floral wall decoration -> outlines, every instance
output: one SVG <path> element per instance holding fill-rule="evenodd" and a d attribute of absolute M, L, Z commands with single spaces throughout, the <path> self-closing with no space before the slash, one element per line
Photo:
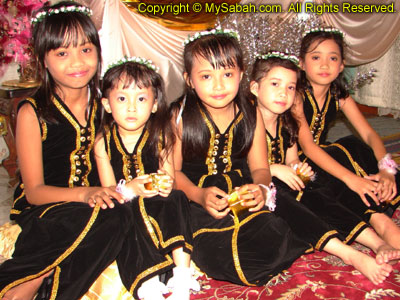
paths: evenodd
<path fill-rule="evenodd" d="M 32 48 L 30 43 L 31 35 L 31 18 L 33 13 L 47 3 L 47 0 L 0 0 L 0 77 L 3 76 L 8 66 L 12 62 L 16 62 L 22 67 L 31 62 L 33 57 L 32 52 Z"/>

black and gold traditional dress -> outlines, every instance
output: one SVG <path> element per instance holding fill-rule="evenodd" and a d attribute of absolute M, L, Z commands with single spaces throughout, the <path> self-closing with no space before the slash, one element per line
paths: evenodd
<path fill-rule="evenodd" d="M 310 90 L 306 89 L 303 95 L 303 103 L 304 113 L 308 123 L 315 142 L 338 162 L 351 171 L 359 176 L 363 176 L 378 173 L 377 161 L 371 148 L 358 138 L 352 135 L 341 138 L 332 143 L 326 141 L 329 128 L 331 124 L 336 118 L 337 111 L 339 110 L 339 100 L 329 89 L 323 107 L 320 108 L 314 96 Z M 359 216 L 362 216 L 365 221 L 369 221 L 371 214 L 375 212 L 384 212 L 391 216 L 400 203 L 400 198 L 399 193 L 391 202 L 377 206 L 373 200 L 367 195 L 367 198 L 371 205 L 368 207 L 363 203 L 358 194 L 349 189 L 342 181 L 324 172 L 313 164 L 313 168 L 318 171 L 325 185 L 330 188 L 329 191 L 330 195 L 335 195 L 336 199 Z M 400 194 L 400 174 L 395 175 L 398 191 Z M 303 154 L 302 158 L 305 158 Z"/>
<path fill-rule="evenodd" d="M 194 202 L 190 202 L 191 208 L 194 243 L 192 258 L 198 267 L 208 275 L 216 279 L 228 281 L 244 285 L 262 285 L 268 282 L 272 277 L 291 265 L 293 261 L 311 247 L 292 232 L 286 222 L 265 208 L 253 213 L 247 212 L 239 218 L 234 218 L 229 214 L 221 219 L 215 219 L 201 206 Z M 190 161 L 183 157 L 182 171 L 193 183 L 202 188 L 216 186 L 229 194 L 235 186 L 236 188 L 253 181 L 247 164 L 247 156 L 238 155 L 244 139 L 244 127 L 243 114 L 240 110 L 225 132 L 221 133 L 207 112 L 199 107 L 201 114 L 209 132 L 208 137 L 209 151 L 203 156 Z M 182 115 L 183 126 L 185 126 L 186 114 Z"/>
<path fill-rule="evenodd" d="M 295 233 L 300 236 L 308 233 L 313 232 L 320 237 L 315 247 L 321 250 L 323 245 L 333 237 L 339 237 L 347 243 L 351 243 L 368 225 L 357 215 L 344 206 L 329 195 L 324 188 L 324 183 L 319 181 L 322 177 L 317 174 L 316 179 L 307 183 L 304 189 L 300 192 L 293 190 L 287 185 L 276 177 L 272 177 L 277 189 L 277 202 L 276 213 L 287 221 Z M 275 164 L 285 164 L 287 151 L 289 147 L 290 136 L 287 130 L 283 126 L 281 118 L 278 118 L 275 138 L 267 130 L 266 137 L 268 148 L 268 160 L 270 165 Z M 336 231 L 341 235 L 337 236 Z"/>
<path fill-rule="evenodd" d="M 29 203 L 25 196 L 24 186 L 21 181 L 15 192 L 11 218 L 17 222 L 22 229 L 16 243 L 13 258 L 6 261 L 0 266 L 0 298 L 12 287 L 38 277 L 52 270 L 54 278 L 51 290 L 52 299 L 78 299 L 85 293 L 104 269 L 117 259 L 119 266 L 125 267 L 125 285 L 132 293 L 137 288 L 137 284 L 148 277 L 145 272 L 139 280 L 130 274 L 138 260 L 137 255 L 137 240 L 145 239 L 134 229 L 132 213 L 128 206 L 115 202 L 115 208 L 103 210 L 98 204 L 92 209 L 88 204 L 80 202 L 57 202 L 36 206 Z M 99 182 L 93 154 L 93 144 L 96 132 L 98 105 L 95 101 L 89 108 L 87 126 L 82 126 L 63 102 L 58 98 L 53 98 L 53 114 L 57 122 L 50 123 L 39 119 L 42 141 L 44 184 L 61 187 L 75 187 L 95 185 Z M 159 256 L 151 265 L 161 268 L 164 258 Z M 35 99 L 23 100 L 22 104 L 29 103 L 37 113 Z"/>
<path fill-rule="evenodd" d="M 138 222 L 138 226 L 147 232 L 154 244 L 162 255 L 166 255 L 176 248 L 183 247 L 184 251 L 190 254 L 192 251 L 192 240 L 190 224 L 190 212 L 188 200 L 183 192 L 178 190 L 172 190 L 168 197 L 156 196 L 149 198 L 140 197 L 131 202 L 131 205 Z M 147 142 L 149 135 L 148 129 L 144 129 L 132 153 L 126 149 L 120 136 L 116 125 L 113 125 L 110 131 L 106 134 L 105 141 L 106 148 L 114 173 L 116 180 L 124 179 L 128 182 L 137 176 L 153 173 L 156 173 L 159 168 L 159 160 L 152 153 Z"/>

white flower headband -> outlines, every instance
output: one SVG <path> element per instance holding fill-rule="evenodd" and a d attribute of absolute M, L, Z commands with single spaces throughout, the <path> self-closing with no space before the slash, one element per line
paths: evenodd
<path fill-rule="evenodd" d="M 120 65 L 124 64 L 128 62 L 132 62 L 137 63 L 143 65 L 148 68 L 156 72 L 160 71 L 159 70 L 159 68 L 154 65 L 152 61 L 145 58 L 139 57 L 126 57 L 125 55 L 125 57 L 109 64 L 106 69 L 105 72 L 106 72 L 112 68 L 116 67 Z"/>
<path fill-rule="evenodd" d="M 277 51 L 271 51 L 266 54 L 262 55 L 260 54 L 256 54 L 256 59 L 261 59 L 266 60 L 270 58 L 278 58 L 291 61 L 293 63 L 297 66 L 299 66 L 299 60 L 297 56 Z"/>
<path fill-rule="evenodd" d="M 223 29 L 219 26 L 209 31 L 207 31 L 197 32 L 193 35 L 184 40 L 183 45 L 184 46 L 185 46 L 190 43 L 201 37 L 209 35 L 218 35 L 220 34 L 229 36 L 233 37 L 238 40 L 240 39 L 239 33 L 235 31 L 230 29 Z"/>
<path fill-rule="evenodd" d="M 344 33 L 339 29 L 331 27 L 316 27 L 318 28 L 313 28 L 309 29 L 304 32 L 303 37 L 311 33 L 320 32 L 324 32 L 336 34 L 340 35 L 343 39 L 344 35 Z"/>
<path fill-rule="evenodd" d="M 36 14 L 31 20 L 32 24 L 41 22 L 45 17 L 61 13 L 77 12 L 82 13 L 90 17 L 93 13 L 91 9 L 87 7 L 83 6 L 78 6 L 72 5 L 70 6 L 63 6 L 59 8 L 55 9 L 50 9 L 47 11 L 42 11 Z"/>

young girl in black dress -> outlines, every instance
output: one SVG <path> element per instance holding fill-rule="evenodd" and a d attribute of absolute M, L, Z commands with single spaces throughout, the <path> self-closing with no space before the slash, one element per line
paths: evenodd
<path fill-rule="evenodd" d="M 385 277 L 386 271 L 392 269 L 387 265 L 382 265 L 391 260 L 399 259 L 400 251 L 393 249 L 377 236 L 373 230 L 359 217 L 338 203 L 327 195 L 321 194 L 317 184 L 327 184 L 319 182 L 320 178 L 317 174 L 316 180 L 305 185 L 314 175 L 309 165 L 300 161 L 297 152 L 297 139 L 298 127 L 297 122 L 293 117 L 290 109 L 295 100 L 297 80 L 299 70 L 297 66 L 298 61 L 296 57 L 277 52 L 271 52 L 265 55 L 259 56 L 254 65 L 251 75 L 251 92 L 257 96 L 257 102 L 263 118 L 266 129 L 266 138 L 268 146 L 268 157 L 273 180 L 277 187 L 277 202 L 276 213 L 286 220 L 291 226 L 293 230 L 311 231 L 316 229 L 304 227 L 304 219 L 310 218 L 305 214 L 300 214 L 299 205 L 306 207 L 315 214 L 324 222 L 330 225 L 339 232 L 345 242 L 350 243 L 355 240 L 371 248 L 377 253 L 376 260 L 344 244 L 336 238 L 329 240 L 323 250 L 336 255 L 355 267 L 375 284 L 380 283 Z"/>
<path fill-rule="evenodd" d="M 343 35 L 339 30 L 332 28 L 318 28 L 307 33 L 302 41 L 300 52 L 300 64 L 302 69 L 300 85 L 303 95 L 298 100 L 294 110 L 300 122 L 299 141 L 302 151 L 317 165 L 333 175 L 326 174 L 325 180 L 330 188 L 327 192 L 336 196 L 337 200 L 368 222 L 387 243 L 400 250 L 400 228 L 389 218 L 400 203 L 400 197 L 398 191 L 400 180 L 396 164 L 387 153 L 382 141 L 379 136 L 369 124 L 358 108 L 354 99 L 350 96 L 343 83 L 344 55 L 344 42 Z M 329 125 L 336 119 L 336 115 L 339 108 L 343 112 L 360 136 L 363 141 L 353 136 L 344 137 L 331 144 L 326 141 Z M 315 145 L 321 145 L 323 151 Z"/>
<path fill-rule="evenodd" d="M 156 251 L 165 258 L 165 265 L 171 266 L 170 253 L 176 266 L 173 271 L 174 276 L 167 284 L 171 286 L 173 293 L 168 299 L 189 299 L 189 288 L 199 290 L 199 284 L 191 277 L 190 264 L 190 254 L 192 250 L 192 239 L 189 219 L 190 215 L 188 201 L 183 192 L 176 190 L 172 190 L 174 178 L 174 170 L 172 152 L 172 146 L 175 140 L 171 126 L 168 107 L 165 97 L 163 80 L 156 70 L 155 66 L 150 61 L 143 58 L 132 57 L 123 59 L 110 66 L 103 78 L 103 93 L 102 104 L 107 113 L 104 120 L 103 129 L 103 135 L 99 136 L 95 144 L 96 160 L 102 185 L 107 187 L 116 186 L 118 180 L 124 180 L 117 185 L 127 197 L 134 198 L 130 204 L 135 216 L 136 227 L 146 232 Z M 143 284 L 139 291 L 139 297 L 146 299 L 163 299 L 161 286 L 157 275 Z M 144 256 L 151 255 L 150 247 L 143 245 L 147 252 Z M 150 274 L 148 269 L 138 270 L 138 277 L 143 272 Z M 158 272 L 152 272 L 153 277 Z"/>
<path fill-rule="evenodd" d="M 117 257 L 126 242 L 128 229 L 133 227 L 131 211 L 123 203 L 123 198 L 114 188 L 89 186 L 99 184 L 92 148 L 98 125 L 99 75 L 101 60 L 101 51 L 98 33 L 90 18 L 90 10 L 73 2 L 61 2 L 51 7 L 44 7 L 33 20 L 33 44 L 41 75 L 41 85 L 34 96 L 21 102 L 17 116 L 16 145 L 22 180 L 16 189 L 10 218 L 15 220 L 22 229 L 15 246 L 13 258 L 6 261 L 0 266 L 0 299 L 32 299 L 42 284 L 39 298 L 76 299 L 81 297 L 104 269 Z M 98 200 L 105 204 L 100 207 Z"/>
<path fill-rule="evenodd" d="M 234 33 L 230 31 L 215 30 L 198 34 L 188 40 L 184 49 L 185 77 L 188 87 L 184 98 L 173 105 L 177 127 L 174 157 L 177 187 L 183 190 L 191 201 L 192 224 L 194 241 L 192 258 L 199 268 L 213 278 L 246 285 L 261 285 L 267 283 L 272 277 L 287 267 L 309 247 L 322 250 L 330 241 L 340 243 L 336 237 L 338 233 L 301 205 L 293 206 L 299 213 L 308 215 L 301 220 L 314 230 L 297 231 L 300 235 L 294 233 L 285 221 L 274 213 L 273 189 L 269 184 L 271 180 L 267 158 L 267 150 L 265 140 L 265 129 L 261 114 L 254 103 L 244 96 L 241 81 L 243 70 L 242 53 Z M 382 280 L 391 272 L 391 267 L 386 264 L 376 268 L 373 277 L 377 282 Z M 239 201 L 243 207 L 241 211 L 237 209 Z M 276 206 L 280 205 L 278 196 Z"/>

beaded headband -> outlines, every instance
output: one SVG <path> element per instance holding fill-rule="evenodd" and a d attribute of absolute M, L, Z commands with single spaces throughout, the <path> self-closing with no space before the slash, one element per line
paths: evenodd
<path fill-rule="evenodd" d="M 59 8 L 54 9 L 50 9 L 47 11 L 42 11 L 36 14 L 31 20 L 32 24 L 41 22 L 43 19 L 49 16 L 61 13 L 77 12 L 82 13 L 90 17 L 93 13 L 91 9 L 84 6 L 78 6 L 72 5 L 70 6 L 63 6 Z"/>
<path fill-rule="evenodd" d="M 148 68 L 149 69 L 154 71 L 157 72 L 159 71 L 159 68 L 154 65 L 151 60 L 145 59 L 147 58 L 137 57 L 127 57 L 125 56 L 124 58 L 120 59 L 117 61 L 110 63 L 107 67 L 105 71 L 106 72 L 111 69 L 120 65 L 122 65 L 128 62 L 132 62 L 140 64 Z"/>
<path fill-rule="evenodd" d="M 184 40 L 183 45 L 184 46 L 204 36 L 211 35 L 226 35 L 232 37 L 233 37 L 238 40 L 240 39 L 239 33 L 235 31 L 230 29 L 223 29 L 219 26 L 211 30 L 207 31 L 198 32 Z"/>
<path fill-rule="evenodd" d="M 294 55 L 290 55 L 282 52 L 276 51 L 271 51 L 273 52 L 268 52 L 268 53 L 263 55 L 259 54 L 256 54 L 256 59 L 261 59 L 266 60 L 270 58 L 278 58 L 291 61 L 293 63 L 298 67 L 299 65 L 299 61 L 298 57 Z"/>
<path fill-rule="evenodd" d="M 339 29 L 331 27 L 316 27 L 318 28 L 313 28 L 309 29 L 304 32 L 303 37 L 311 33 L 320 32 L 324 32 L 336 34 L 340 35 L 343 39 L 344 35 L 344 33 Z"/>

